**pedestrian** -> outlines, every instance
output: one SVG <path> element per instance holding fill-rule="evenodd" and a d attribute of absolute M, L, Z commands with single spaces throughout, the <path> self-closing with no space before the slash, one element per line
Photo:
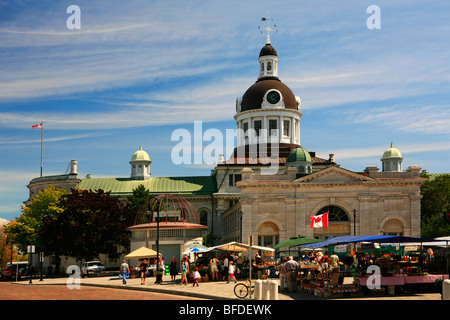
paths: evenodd
<path fill-rule="evenodd" d="M 197 285 L 196 286 L 198 287 L 199 286 L 198 279 L 200 278 L 200 274 L 197 267 L 194 268 L 193 276 L 194 282 L 193 281 L 193 286 Z"/>
<path fill-rule="evenodd" d="M 296 290 L 296 277 L 298 268 L 298 264 L 297 263 L 293 258 L 293 256 L 289 256 L 289 260 L 286 262 L 285 267 L 286 274 L 289 292 L 295 292 Z"/>
<path fill-rule="evenodd" d="M 218 261 L 216 257 L 213 257 L 210 261 L 210 266 L 212 278 L 213 282 L 215 280 L 218 280 Z"/>
<path fill-rule="evenodd" d="M 228 257 L 225 257 L 223 264 L 222 280 L 225 280 L 228 276 L 228 272 L 229 262 Z"/>
<path fill-rule="evenodd" d="M 171 278 L 172 281 L 175 282 L 176 275 L 178 275 L 178 267 L 177 262 L 175 256 L 173 256 L 172 260 L 169 264 L 169 270 Z"/>
<path fill-rule="evenodd" d="M 164 276 L 165 268 L 165 263 L 162 257 L 159 257 L 158 266 L 158 271 L 159 271 L 161 275 L 160 282 L 161 283 L 163 282 L 162 277 L 163 274 Z"/>
<path fill-rule="evenodd" d="M 288 287 L 287 282 L 287 276 L 285 268 L 285 265 L 287 261 L 287 259 L 286 257 L 282 257 L 280 266 L 279 267 L 279 272 L 280 286 L 281 292 L 287 291 Z"/>
<path fill-rule="evenodd" d="M 140 267 L 141 285 L 145 285 L 146 275 L 147 277 L 148 267 L 147 261 L 148 260 L 144 259 L 140 266 Z"/>
<path fill-rule="evenodd" d="M 187 259 L 187 257 L 184 257 L 182 262 L 181 265 L 181 273 L 182 277 L 181 282 L 180 286 L 181 285 L 185 282 L 187 286 L 188 282 L 187 277 L 187 275 L 189 271 L 189 263 Z"/>
<path fill-rule="evenodd" d="M 123 284 L 125 285 L 127 281 L 126 280 L 128 275 L 130 271 L 129 270 L 129 266 L 126 262 L 126 260 L 123 260 L 123 264 L 122 262 L 119 272 L 122 274 L 123 280 Z"/>
<path fill-rule="evenodd" d="M 233 264 L 233 261 L 231 261 L 229 262 L 228 273 L 228 279 L 227 283 L 231 282 L 230 281 L 230 280 L 234 280 L 236 284 L 237 281 L 234 275 L 235 267 Z"/>

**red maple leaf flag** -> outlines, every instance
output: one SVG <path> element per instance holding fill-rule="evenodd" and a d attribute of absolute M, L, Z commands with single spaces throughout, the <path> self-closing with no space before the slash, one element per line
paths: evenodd
<path fill-rule="evenodd" d="M 317 228 L 324 227 L 328 227 L 328 212 L 327 212 L 320 215 L 312 216 L 308 217 L 311 219 L 311 224 L 310 228 Z"/>
<path fill-rule="evenodd" d="M 33 124 L 31 128 L 34 129 L 42 129 L 43 127 L 43 123 L 39 123 L 39 124 L 34 125 Z"/>

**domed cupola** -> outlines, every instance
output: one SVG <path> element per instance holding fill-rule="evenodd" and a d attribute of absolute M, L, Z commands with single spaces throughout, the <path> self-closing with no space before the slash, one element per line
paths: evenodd
<path fill-rule="evenodd" d="M 147 152 L 142 149 L 142 145 L 141 144 L 139 150 L 134 153 L 130 161 L 129 162 L 131 166 L 131 178 L 134 179 L 140 179 L 142 180 L 150 178 L 150 165 L 152 161 L 151 161 L 149 156 Z"/>
<path fill-rule="evenodd" d="M 290 88 L 281 81 L 278 76 L 278 56 L 277 52 L 271 43 L 268 34 L 265 46 L 260 51 L 258 59 L 259 63 L 259 75 L 256 82 L 245 91 L 244 95 L 236 100 L 236 113 L 234 117 L 237 123 L 238 131 L 238 146 L 243 145 L 278 142 L 280 144 L 300 145 L 300 119 L 302 115 L 300 108 L 301 103 L 300 98 L 294 95 Z"/>
<path fill-rule="evenodd" d="M 278 56 L 276 50 L 272 46 L 268 37 L 268 41 L 266 44 L 261 50 L 258 58 L 260 67 L 260 71 L 258 79 L 261 79 L 267 77 L 271 78 L 278 79 Z"/>
<path fill-rule="evenodd" d="M 302 147 L 298 147 L 294 149 L 290 152 L 290 153 L 286 159 L 286 168 L 290 167 L 291 166 L 296 167 L 298 171 L 298 173 L 312 173 L 312 166 L 313 162 L 309 152 Z"/>
<path fill-rule="evenodd" d="M 403 158 L 400 152 L 397 148 L 394 148 L 393 144 L 391 141 L 391 146 L 384 153 L 381 159 L 382 163 L 382 171 L 385 172 L 401 172 L 402 170 L 402 162 Z"/>

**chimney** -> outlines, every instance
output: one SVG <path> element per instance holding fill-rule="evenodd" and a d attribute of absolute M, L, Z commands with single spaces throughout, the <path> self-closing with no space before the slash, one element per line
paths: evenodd
<path fill-rule="evenodd" d="M 219 154 L 218 160 L 218 164 L 224 164 L 224 154 Z"/>
<path fill-rule="evenodd" d="M 70 164 L 71 170 L 70 169 L 70 174 L 77 174 L 77 163 L 79 163 L 75 160 L 71 160 Z"/>

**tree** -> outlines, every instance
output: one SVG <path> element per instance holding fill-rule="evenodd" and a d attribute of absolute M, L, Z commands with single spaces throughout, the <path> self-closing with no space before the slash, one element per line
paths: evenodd
<path fill-rule="evenodd" d="M 150 194 L 150 190 L 146 189 L 144 185 L 140 184 L 139 186 L 132 190 L 132 195 L 128 196 L 127 198 L 129 202 L 128 206 L 130 210 L 136 214 L 145 213 L 148 209 L 148 205 L 150 201 L 154 196 Z"/>
<path fill-rule="evenodd" d="M 421 233 L 421 237 L 425 238 L 426 239 L 432 239 L 437 237 L 446 236 L 450 235 L 450 224 L 446 223 L 443 216 L 432 216 L 426 220 L 422 222 Z"/>
<path fill-rule="evenodd" d="M 41 237 L 45 240 L 46 246 L 43 251 L 47 254 L 53 254 L 62 255 L 74 257 L 78 259 L 91 260 L 98 257 L 101 254 L 106 254 L 111 258 L 117 258 L 122 253 L 127 251 L 129 247 L 129 232 L 126 228 L 132 223 L 133 215 L 126 205 L 121 202 L 118 197 L 111 196 L 110 192 L 75 189 L 71 194 L 66 194 L 61 198 L 60 205 L 65 208 L 63 212 L 53 216 L 48 215 L 44 219 L 41 231 Z M 117 246 L 121 246 L 124 248 L 123 252 L 118 252 Z"/>
<path fill-rule="evenodd" d="M 425 238 L 432 238 L 442 236 L 447 236 L 450 232 L 443 215 L 450 211 L 450 174 L 436 175 L 421 174 L 421 176 L 427 179 L 421 187 L 421 192 L 422 196 L 421 203 L 421 216 L 422 228 L 421 236 Z"/>
<path fill-rule="evenodd" d="M 5 231 L 8 236 L 10 241 L 16 245 L 22 252 L 26 252 L 27 245 L 35 245 L 38 251 L 42 249 L 43 244 L 42 240 L 39 236 L 40 229 L 42 226 L 42 221 L 45 216 L 49 215 L 53 216 L 57 215 L 63 211 L 63 207 L 60 206 L 59 202 L 62 195 L 67 194 L 64 190 L 56 188 L 50 185 L 49 187 L 38 192 L 36 196 L 32 197 L 28 206 L 21 206 L 22 214 L 14 219 L 5 227 Z"/>

